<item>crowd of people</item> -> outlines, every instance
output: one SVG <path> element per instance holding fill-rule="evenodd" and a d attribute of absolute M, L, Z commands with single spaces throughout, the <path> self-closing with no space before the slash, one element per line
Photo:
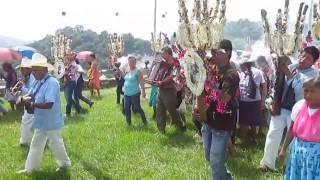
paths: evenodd
<path fill-rule="evenodd" d="M 218 48 L 211 51 L 211 56 L 205 57 L 204 63 L 207 73 L 203 93 L 199 96 L 192 95 L 192 120 L 196 128 L 195 137 L 202 139 L 204 149 L 205 159 L 210 162 L 213 180 L 224 180 L 233 179 L 232 174 L 226 169 L 225 160 L 228 151 L 232 159 L 236 154 L 236 138 L 239 137 L 241 145 L 256 144 L 258 135 L 264 132 L 264 128 L 268 127 L 264 149 L 264 154 L 260 163 L 260 168 L 266 171 L 275 171 L 277 158 L 283 161 L 291 143 L 289 157 L 285 173 L 285 179 L 315 179 L 320 178 L 320 153 L 319 149 L 320 137 L 320 80 L 319 71 L 314 65 L 319 58 L 319 50 L 312 46 L 304 48 L 297 62 L 286 56 L 272 56 L 273 60 L 281 62 L 275 70 L 263 55 L 254 60 L 243 58 L 235 63 L 230 62 L 233 50 L 231 40 L 222 40 Z M 49 146 L 57 160 L 60 168 L 66 168 L 70 166 L 71 162 L 66 152 L 60 129 L 64 126 L 64 118 L 61 109 L 59 82 L 49 73 L 52 67 L 44 56 L 36 53 L 31 60 L 23 59 L 19 68 L 24 79 L 19 98 L 11 93 L 18 79 L 16 73 L 9 63 L 2 64 L 6 74 L 1 76 L 6 80 L 6 93 L 5 97 L 9 102 L 13 111 L 17 102 L 25 107 L 21 125 L 21 135 L 20 142 L 21 146 L 30 146 L 25 166 L 21 173 L 27 173 L 39 169 L 41 157 L 48 140 Z M 160 57 L 161 61 L 166 64 L 167 70 L 163 79 L 152 82 L 149 103 L 153 110 L 152 118 L 156 120 L 158 130 L 161 134 L 166 134 L 167 121 L 176 126 L 178 131 L 183 132 L 187 131 L 186 122 L 186 96 L 187 87 L 185 75 L 188 71 L 181 66 L 182 59 L 173 58 L 173 49 L 167 46 L 162 49 Z M 127 68 L 120 68 L 117 57 L 113 57 L 112 64 L 115 71 L 116 89 L 116 104 L 122 104 L 122 110 L 128 125 L 132 126 L 131 111 L 139 114 L 144 125 L 149 123 L 145 113 L 140 103 L 140 97 L 146 98 L 146 89 L 143 72 L 136 67 L 136 60 L 135 56 L 129 56 Z M 95 102 L 82 95 L 84 84 L 83 76 L 85 72 L 73 52 L 66 56 L 67 64 L 64 79 L 64 86 L 66 102 L 65 116 L 69 119 L 73 106 L 77 113 L 86 113 L 79 103 L 79 99 L 85 102 L 91 108 Z M 89 58 L 88 84 L 92 97 L 96 92 L 100 98 L 101 83 L 99 79 L 100 75 L 97 65 L 96 57 L 93 53 Z M 282 73 L 285 77 L 280 114 L 275 113 L 270 101 L 273 97 L 276 71 Z M 34 133 L 31 143 L 27 136 L 34 128 Z M 280 146 L 284 133 L 284 129 L 287 129 L 283 145 Z M 1 106 L 0 112 L 6 112 Z M 170 116 L 166 116 L 167 111 Z"/>
<path fill-rule="evenodd" d="M 290 142 L 296 137 L 293 143 L 285 175 L 286 179 L 309 179 L 319 179 L 319 153 L 316 149 L 319 145 L 320 129 L 316 125 L 320 119 L 316 116 L 320 111 L 319 96 L 319 71 L 316 65 L 319 55 L 318 49 L 312 46 L 304 48 L 297 61 L 286 56 L 272 56 L 272 62 L 281 62 L 276 70 L 263 55 L 255 59 L 241 58 L 236 62 L 231 62 L 232 44 L 229 40 L 222 40 L 218 49 L 212 51 L 211 57 L 206 58 L 205 63 L 207 74 L 204 91 L 199 97 L 193 96 L 192 111 L 192 119 L 196 128 L 195 137 L 202 137 L 205 155 L 205 159 L 209 161 L 212 169 L 212 179 L 232 179 L 232 174 L 225 168 L 225 159 L 227 151 L 233 159 L 236 153 L 235 138 L 239 137 L 241 144 L 247 145 L 252 144 L 256 145 L 258 135 L 263 136 L 264 129 L 268 128 L 264 150 L 264 154 L 260 163 L 260 169 L 267 171 L 276 171 L 276 159 L 277 159 L 284 130 L 287 129 L 287 135 L 280 152 L 280 161 L 285 155 Z M 149 104 L 154 110 L 153 116 L 156 120 L 159 132 L 165 133 L 166 122 L 170 122 L 183 132 L 187 129 L 184 112 L 181 108 L 184 103 L 184 91 L 186 87 L 184 72 L 178 60 L 173 57 L 172 49 L 165 46 L 162 50 L 162 61 L 166 62 L 172 69 L 162 81 L 152 82 Z M 272 104 L 272 100 L 275 89 L 276 71 L 285 76 L 284 88 L 281 93 L 281 111 L 279 115 L 275 113 Z M 129 70 L 116 77 L 120 80 L 123 75 L 125 85 L 132 82 L 132 76 Z M 136 75 L 135 89 L 140 93 L 139 88 L 144 92 L 144 86 L 143 79 Z M 130 119 L 130 113 L 131 109 L 127 107 L 124 114 Z M 122 84 L 118 83 L 117 89 L 121 89 Z M 124 103 L 126 103 L 127 96 L 125 92 Z M 166 111 L 170 113 L 170 118 L 166 116 Z M 141 109 L 139 101 L 137 108 Z M 141 115 L 143 121 L 146 116 Z M 304 163 L 303 158 L 309 161 Z M 295 126 L 295 122 L 300 123 Z"/>

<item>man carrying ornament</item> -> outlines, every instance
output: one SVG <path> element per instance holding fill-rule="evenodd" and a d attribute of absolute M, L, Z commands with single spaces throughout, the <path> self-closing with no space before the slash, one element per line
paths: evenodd
<path fill-rule="evenodd" d="M 231 175 L 227 170 L 225 166 L 225 160 L 228 144 L 230 141 L 232 134 L 236 127 L 237 109 L 238 104 L 236 98 L 236 92 L 238 88 L 240 79 L 236 70 L 230 64 L 230 60 L 232 52 L 232 44 L 230 40 L 222 40 L 219 45 L 219 49 L 212 49 L 212 57 L 210 58 L 208 63 L 210 64 L 207 68 L 209 74 L 205 84 L 205 91 L 206 95 L 204 98 L 204 103 L 207 109 L 206 112 L 206 120 L 203 124 L 202 129 L 202 134 L 205 152 L 205 156 L 208 161 L 210 161 L 210 165 L 212 170 L 212 179 L 215 180 L 221 179 L 226 180 L 232 179 Z"/>
<path fill-rule="evenodd" d="M 180 114 L 178 112 L 176 108 L 177 102 L 177 91 L 175 85 L 174 80 L 176 73 L 177 67 L 175 64 L 175 59 L 172 57 L 173 53 L 171 48 L 169 47 L 164 47 L 162 50 L 162 57 L 163 59 L 170 69 L 170 73 L 161 81 L 154 82 L 155 85 L 159 87 L 158 93 L 157 108 L 157 116 L 156 114 L 158 128 L 161 133 L 165 133 L 166 121 L 165 119 L 166 115 L 166 111 L 168 111 L 172 119 L 172 123 L 176 125 L 178 129 L 182 131 L 182 132 L 186 131 L 186 127 L 185 123 L 181 120 Z"/>

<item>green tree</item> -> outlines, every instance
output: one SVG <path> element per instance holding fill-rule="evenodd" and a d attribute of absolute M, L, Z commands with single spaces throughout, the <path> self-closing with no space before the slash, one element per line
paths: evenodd
<path fill-rule="evenodd" d="M 234 46 L 234 49 L 243 49 L 246 47 L 247 43 L 247 39 L 250 39 L 251 43 L 253 43 L 261 38 L 263 34 L 263 28 L 261 24 L 257 22 L 253 22 L 248 20 L 249 19 L 239 19 L 241 20 L 228 22 L 225 27 L 225 29 L 224 36 L 232 41 Z"/>
<path fill-rule="evenodd" d="M 92 51 L 96 53 L 98 57 L 100 67 L 105 67 L 106 61 L 110 56 L 106 50 L 107 48 L 107 42 L 108 32 L 104 31 L 99 34 L 91 30 L 87 30 L 81 25 L 77 25 L 74 27 L 66 27 L 62 29 L 58 29 L 55 34 L 61 33 L 62 32 L 70 36 L 72 36 L 72 40 L 71 49 L 76 52 L 85 51 Z M 150 42 L 145 40 L 135 38 L 132 34 L 128 33 L 123 35 L 125 46 L 125 50 L 124 55 L 133 54 L 144 56 L 142 55 L 148 55 L 152 54 Z M 38 41 L 29 44 L 29 46 L 33 47 L 43 54 L 50 58 L 51 40 L 53 35 L 47 35 L 46 37 Z"/>

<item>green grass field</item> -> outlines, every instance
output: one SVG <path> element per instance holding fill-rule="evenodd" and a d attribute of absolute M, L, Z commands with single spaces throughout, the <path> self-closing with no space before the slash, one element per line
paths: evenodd
<path fill-rule="evenodd" d="M 72 167 L 66 172 L 56 172 L 57 165 L 48 147 L 45 151 L 41 164 L 41 171 L 28 175 L 22 175 L 16 174 L 17 170 L 23 169 L 28 150 L 17 145 L 20 135 L 20 126 L 21 114 L 9 112 L 5 117 L 1 117 L 0 122 L 0 179 L 58 179 L 148 179 L 210 179 L 211 175 L 209 165 L 204 158 L 202 144 L 194 140 L 193 136 L 195 132 L 191 119 L 191 114 L 187 115 L 188 119 L 188 131 L 183 134 L 175 131 L 175 126 L 167 127 L 166 135 L 159 134 L 157 130 L 155 121 L 150 118 L 152 115 L 152 109 L 147 106 L 147 100 L 141 100 L 150 124 L 146 127 L 142 125 L 139 116 L 133 116 L 133 127 L 128 127 L 118 105 L 115 104 L 115 96 L 114 89 L 102 90 L 103 99 L 95 99 L 95 103 L 92 109 L 89 109 L 89 113 L 84 115 L 75 115 L 69 120 L 65 121 L 65 126 L 63 129 L 63 135 L 68 154 L 72 162 Z M 263 172 L 258 169 L 259 162 L 263 154 L 264 138 L 260 138 L 258 145 L 245 148 L 237 145 L 237 156 L 235 160 L 227 160 L 227 166 L 236 180 L 245 180 L 282 179 L 282 169 L 274 173 L 267 173 Z M 83 107 L 88 108 L 88 106 L 83 104 Z"/>

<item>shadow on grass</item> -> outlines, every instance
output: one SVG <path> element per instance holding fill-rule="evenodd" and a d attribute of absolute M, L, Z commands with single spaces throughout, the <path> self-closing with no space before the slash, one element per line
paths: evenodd
<path fill-rule="evenodd" d="M 96 167 L 96 166 L 86 161 L 81 161 L 81 163 L 86 171 L 87 171 L 91 174 L 97 179 L 101 179 L 108 180 L 112 178 L 107 175 L 102 172 L 104 171 L 102 171 L 97 168 Z"/>
<path fill-rule="evenodd" d="M 101 170 L 96 167 L 98 166 L 94 164 L 85 160 L 82 157 L 82 156 L 75 152 L 69 151 L 69 153 L 73 158 L 75 160 L 84 167 L 83 168 L 83 169 L 90 173 L 93 176 L 97 179 L 102 179 L 107 180 L 111 179 L 111 177 Z"/>
<path fill-rule="evenodd" d="M 28 147 L 19 147 L 22 152 L 21 154 L 21 158 L 24 162 L 27 158 L 28 154 L 30 148 Z"/>
<path fill-rule="evenodd" d="M 257 144 L 253 144 L 243 145 L 241 144 L 237 145 L 237 149 L 238 149 L 237 153 L 236 158 L 237 159 L 233 160 L 228 159 L 227 162 L 231 172 L 234 177 L 238 177 L 238 179 L 261 179 L 261 177 L 263 177 L 262 179 L 277 179 L 277 177 L 281 177 L 282 172 L 282 168 L 279 168 L 279 170 L 275 172 L 266 172 L 260 169 L 259 168 L 259 162 L 255 162 L 256 159 L 257 161 L 257 157 L 253 156 L 252 155 L 264 148 L 264 142 L 265 138 L 258 138 Z"/>
<path fill-rule="evenodd" d="M 155 133 L 154 129 L 148 125 L 136 124 L 138 125 L 134 125 L 128 126 L 127 124 L 126 130 L 130 132 L 146 132 Z"/>
<path fill-rule="evenodd" d="M 83 115 L 77 114 L 75 114 L 69 118 L 64 117 L 66 118 L 64 118 L 65 124 L 76 124 L 86 121 L 84 120 L 89 120 L 89 118 L 86 118 L 85 114 Z"/>
<path fill-rule="evenodd" d="M 187 147 L 195 145 L 196 143 L 192 136 L 189 135 L 185 133 L 183 133 L 176 131 L 176 132 L 169 134 L 165 134 L 166 138 L 161 139 L 161 143 L 166 146 L 170 146 L 183 148 L 187 148 Z"/>
<path fill-rule="evenodd" d="M 70 180 L 71 178 L 71 176 L 70 169 L 66 170 L 56 171 L 44 171 L 34 172 L 30 175 L 32 180 L 44 180 L 42 179 L 49 180 Z"/>

